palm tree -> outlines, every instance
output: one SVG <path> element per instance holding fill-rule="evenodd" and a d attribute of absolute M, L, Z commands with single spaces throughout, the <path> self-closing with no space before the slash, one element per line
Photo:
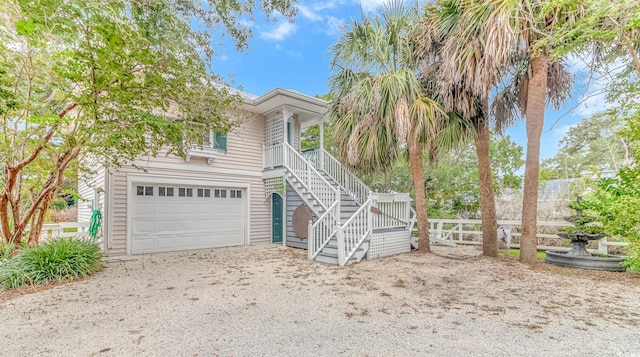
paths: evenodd
<path fill-rule="evenodd" d="M 363 14 L 361 22 L 353 21 L 330 50 L 333 56 L 332 65 L 333 74 L 330 80 L 331 92 L 334 97 L 331 112 L 335 121 L 335 135 L 340 157 L 350 165 L 363 172 L 380 171 L 391 166 L 404 146 L 407 147 L 414 185 L 420 249 L 430 252 L 427 211 L 427 200 L 423 170 L 422 155 L 428 145 L 434 146 L 436 134 L 445 115 L 438 103 L 429 96 L 417 77 L 417 62 L 414 55 L 414 45 L 408 34 L 417 22 L 417 8 L 404 8 L 402 1 L 393 0 L 384 6 L 380 13 L 369 15 Z"/>
<path fill-rule="evenodd" d="M 457 112 L 461 115 L 470 119 L 473 124 L 470 129 L 475 142 L 478 165 L 480 207 L 482 220 L 483 254 L 487 256 L 498 257 L 499 249 L 497 237 L 497 221 L 495 205 L 495 198 L 489 153 L 490 140 L 489 109 L 489 93 L 477 93 L 470 91 L 465 84 L 466 78 L 445 71 L 458 70 L 444 64 L 453 60 L 448 57 L 453 49 L 457 49 L 457 53 L 465 51 L 466 59 L 477 61 L 483 57 L 482 48 L 476 43 L 461 43 L 457 35 L 461 30 L 458 26 L 460 15 L 455 1 L 448 0 L 426 6 L 425 14 L 415 32 L 417 47 L 417 54 L 421 61 L 421 69 L 425 77 L 433 77 L 437 78 L 435 91 L 439 94 L 445 106 L 444 110 Z"/>
<path fill-rule="evenodd" d="M 561 62 L 549 56 L 549 47 L 544 40 L 560 22 L 572 22 L 577 13 L 571 12 L 571 5 L 559 5 L 541 0 L 510 1 L 506 0 L 480 1 L 470 0 L 442 0 L 436 8 L 439 18 L 438 25 L 430 30 L 446 34 L 447 38 L 439 52 L 442 57 L 440 93 L 454 93 L 458 95 L 444 95 L 445 109 L 456 106 L 466 114 L 474 113 L 475 102 L 471 100 L 462 101 L 463 107 L 459 107 L 461 103 L 452 103 L 467 93 L 486 103 L 481 106 L 487 110 L 490 94 L 497 86 L 503 90 L 496 96 L 492 108 L 496 121 L 498 131 L 513 119 L 519 110 L 524 116 L 526 121 L 527 144 L 525 170 L 520 261 L 529 264 L 536 262 L 537 238 L 536 240 L 538 183 L 540 139 L 544 122 L 544 114 L 547 97 L 558 107 L 567 96 L 571 88 L 570 77 L 564 69 Z M 478 134 L 488 128 L 488 124 L 483 123 Z M 478 137 L 480 143 L 485 139 Z"/>

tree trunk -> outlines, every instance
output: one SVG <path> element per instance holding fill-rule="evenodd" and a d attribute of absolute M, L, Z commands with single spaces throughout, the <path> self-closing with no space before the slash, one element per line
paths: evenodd
<path fill-rule="evenodd" d="M 476 150 L 478 158 L 478 164 L 481 216 L 482 226 L 483 254 L 492 257 L 498 257 L 499 251 L 497 236 L 497 223 L 495 201 L 495 197 L 489 154 L 490 138 L 489 123 L 488 118 L 484 118 L 479 125 L 475 136 Z"/>
<path fill-rule="evenodd" d="M 540 140 L 543 127 L 547 85 L 547 74 L 548 64 L 546 56 L 539 55 L 531 59 L 531 77 L 528 84 L 528 88 L 525 119 L 526 124 L 527 144 L 524 181 L 524 192 L 522 212 L 522 231 L 520 251 L 520 262 L 527 264 L 533 264 L 537 261 L 536 257 L 537 249 L 537 211 L 540 149 Z"/>
<path fill-rule="evenodd" d="M 427 198 L 426 194 L 424 176 L 422 155 L 423 153 L 421 146 L 415 140 L 415 127 L 412 127 L 409 136 L 408 145 L 409 159 L 413 180 L 415 192 L 416 213 L 417 217 L 418 238 L 419 248 L 422 252 L 430 253 L 429 226 L 427 211 Z"/>

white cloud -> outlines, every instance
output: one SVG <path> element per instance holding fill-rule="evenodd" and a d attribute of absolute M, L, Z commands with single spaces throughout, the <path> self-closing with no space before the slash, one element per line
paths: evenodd
<path fill-rule="evenodd" d="M 297 7 L 300 14 L 305 18 L 313 22 L 320 21 L 322 20 L 322 16 L 312 9 L 300 3 Z"/>
<path fill-rule="evenodd" d="M 312 6 L 313 10 L 319 11 L 327 9 L 333 9 L 344 4 L 346 2 L 343 0 L 330 0 L 328 1 L 323 1 L 315 2 Z"/>
<path fill-rule="evenodd" d="M 223 62 L 229 60 L 229 57 L 225 55 L 222 55 L 218 57 L 219 61 Z"/>
<path fill-rule="evenodd" d="M 255 23 L 249 20 L 245 19 L 240 19 L 239 22 L 240 25 L 247 28 L 251 28 L 255 27 Z"/>
<path fill-rule="evenodd" d="M 261 31 L 260 34 L 263 39 L 279 41 L 283 40 L 287 37 L 295 33 L 296 29 L 295 24 L 287 21 L 283 21 L 274 28 L 269 31 Z"/>
<path fill-rule="evenodd" d="M 558 127 L 552 130 L 552 133 L 560 137 L 564 137 L 568 132 L 570 129 L 578 125 L 577 124 L 576 122 L 575 124 L 571 124 Z"/>
<path fill-rule="evenodd" d="M 597 88 L 587 93 L 580 98 L 580 104 L 576 107 L 575 112 L 580 115 L 584 117 L 589 117 L 594 114 L 606 111 L 606 110 L 611 108 L 616 104 L 608 102 L 606 97 L 607 95 L 605 88 Z"/>
<path fill-rule="evenodd" d="M 615 82 L 615 76 L 621 73 L 626 67 L 626 63 L 619 60 L 603 66 L 596 71 L 591 71 L 588 65 L 592 62 L 593 58 L 590 54 L 580 54 L 570 56 L 567 61 L 567 65 L 570 72 L 577 75 L 577 85 L 584 87 L 584 93 L 578 101 L 578 104 L 574 110 L 575 113 L 584 117 L 588 117 L 607 110 L 619 104 L 607 101 L 607 94 L 613 82 Z"/>
<path fill-rule="evenodd" d="M 359 2 L 364 10 L 367 12 L 372 12 L 376 10 L 388 1 L 386 0 L 360 0 Z"/>
<path fill-rule="evenodd" d="M 346 22 L 344 19 L 331 16 L 328 16 L 326 20 L 326 25 L 327 25 L 324 32 L 329 35 L 331 36 L 340 34 L 342 29 L 346 24 Z"/>

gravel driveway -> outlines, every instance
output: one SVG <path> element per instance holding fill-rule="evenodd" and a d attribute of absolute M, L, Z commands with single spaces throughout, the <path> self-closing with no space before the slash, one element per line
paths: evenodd
<path fill-rule="evenodd" d="M 330 267 L 306 261 L 306 252 L 272 245 L 251 246 L 138 256 L 108 263 L 104 271 L 89 279 L 18 297 L 0 303 L 0 356 L 197 356 L 226 355 L 239 356 L 277 355 L 292 356 L 337 355 L 403 356 L 414 355 L 455 356 L 640 356 L 640 279 L 639 275 L 581 271 L 540 265 L 532 269 L 508 258 L 491 259 L 478 256 L 479 252 L 472 249 L 436 247 L 433 254 L 412 253 L 373 261 L 367 261 L 345 268 Z"/>

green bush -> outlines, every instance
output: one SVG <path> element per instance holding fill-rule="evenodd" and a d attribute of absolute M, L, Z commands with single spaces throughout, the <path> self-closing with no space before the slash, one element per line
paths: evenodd
<path fill-rule="evenodd" d="M 624 263 L 634 271 L 640 272 L 640 211 L 637 207 L 640 207 L 640 165 L 623 167 L 615 178 L 603 178 L 598 182 L 598 186 L 583 199 L 579 208 L 585 209 L 589 213 L 595 213 L 599 221 L 603 222 L 605 233 L 612 237 L 621 238 L 629 243 L 629 253 Z"/>
<path fill-rule="evenodd" d="M 93 274 L 102 269 L 102 254 L 98 245 L 93 242 L 73 239 L 53 239 L 35 247 L 26 248 L 17 256 L 0 266 L 0 283 L 6 289 L 14 288 L 25 284 L 36 285 L 51 281 L 64 281 Z"/>
<path fill-rule="evenodd" d="M 59 211 L 63 210 L 67 208 L 67 201 L 64 199 L 60 197 L 55 197 L 50 203 L 50 207 L 55 210 L 58 211 Z"/>

